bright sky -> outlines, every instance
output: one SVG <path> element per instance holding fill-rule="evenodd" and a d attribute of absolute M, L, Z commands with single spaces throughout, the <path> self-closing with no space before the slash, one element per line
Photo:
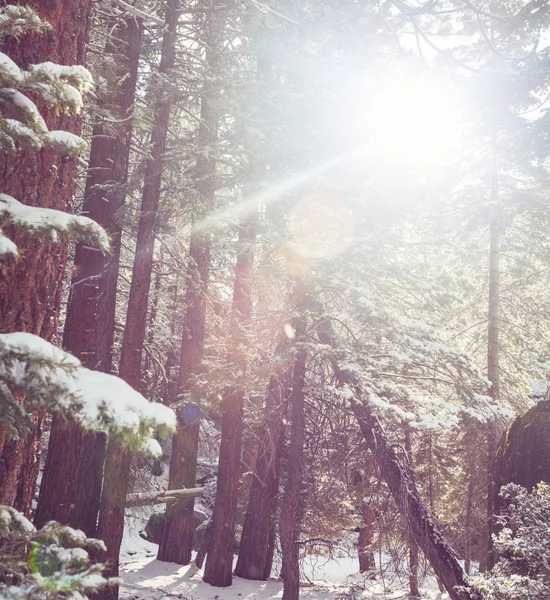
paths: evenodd
<path fill-rule="evenodd" d="M 433 166 L 449 163 L 457 159 L 463 144 L 461 106 L 452 87 L 444 82 L 425 76 L 396 75 L 369 93 L 371 98 L 364 125 L 367 137 L 369 150 L 383 161 Z"/>

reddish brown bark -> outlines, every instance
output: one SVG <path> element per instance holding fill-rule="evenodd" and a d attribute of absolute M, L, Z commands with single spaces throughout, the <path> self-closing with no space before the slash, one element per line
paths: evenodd
<path fill-rule="evenodd" d="M 70 525 L 85 532 L 90 537 L 97 537 L 97 521 L 100 505 L 103 480 L 103 471 L 105 460 L 107 442 L 105 433 L 86 432 L 84 436 L 82 451 L 80 458 L 76 498 L 70 516 Z"/>
<path fill-rule="evenodd" d="M 60 303 L 61 288 L 67 253 L 66 240 L 55 244 L 9 231 L 9 235 L 19 247 L 22 256 L 20 260 L 6 261 L 7 272 L 0 280 L 0 332 L 24 331 L 39 335 L 52 343 L 56 334 Z M 20 66 L 26 68 L 30 64 L 48 61 L 66 65 L 84 64 L 90 6 L 90 0 L 73 0 L 69 3 L 59 0 L 30 0 L 27 4 L 35 8 L 40 16 L 51 23 L 52 30 L 43 34 L 28 34 L 16 40 L 8 40 L 1 49 Z M 72 212 L 77 168 L 76 159 L 48 149 L 40 152 L 23 151 L 14 156 L 0 155 L 0 190 L 27 204 Z M 38 470 L 44 417 L 37 414 L 32 432 L 24 439 L 9 442 L 0 452 L 0 502 L 16 505 L 26 513 L 30 513 Z M 55 109 L 47 109 L 40 101 L 36 103 L 50 129 L 62 129 L 79 135 L 81 128 L 81 119 L 74 116 L 55 114 Z"/>
<path fill-rule="evenodd" d="M 194 225 L 191 232 L 189 270 L 185 302 L 186 308 L 183 325 L 178 386 L 180 394 L 188 404 L 178 411 L 178 429 L 173 438 L 169 477 L 169 488 L 195 487 L 199 431 L 200 408 L 193 393 L 193 375 L 198 373 L 203 357 L 206 316 L 206 297 L 210 265 L 210 235 Z M 203 92 L 201 103 L 201 121 L 198 134 L 198 148 L 210 148 L 217 142 L 218 112 L 216 101 L 219 95 L 219 80 L 221 69 L 221 45 L 220 33 L 223 14 L 217 7 L 219 0 L 215 0 L 213 8 L 206 13 L 203 34 L 206 47 L 206 60 L 210 70 L 210 80 L 214 82 L 214 87 L 207 86 Z M 180 506 L 168 508 L 157 558 L 164 561 L 186 564 L 190 562 L 193 548 L 194 518 L 194 498 Z M 202 210 L 197 213 L 203 216 L 214 204 L 216 162 L 209 152 L 201 152 L 196 162 L 196 185 Z"/>
<path fill-rule="evenodd" d="M 243 410 L 245 394 L 245 385 L 242 377 L 236 377 L 235 384 L 223 392 L 222 409 L 221 439 L 212 538 L 208 551 L 204 573 L 204 581 L 218 587 L 226 587 L 232 583 L 232 570 L 236 517 L 238 496 L 242 438 L 243 430 Z M 254 225 L 248 221 L 240 227 L 232 304 L 234 322 L 232 346 L 229 359 L 243 375 L 246 371 L 246 359 L 245 352 L 246 336 L 245 331 L 252 312 L 251 279 L 254 260 L 253 243 L 255 238 Z"/>
<path fill-rule="evenodd" d="M 117 67 L 115 77 L 112 82 L 113 97 L 104 99 L 102 103 L 120 123 L 115 134 L 109 134 L 101 123 L 94 126 L 88 174 L 84 196 L 83 213 L 97 221 L 110 233 L 112 254 L 106 257 L 84 243 L 77 245 L 63 341 L 64 347 L 80 359 L 87 367 L 105 372 L 111 372 L 115 322 L 116 290 L 119 264 L 121 228 L 117 221 L 117 213 L 124 201 L 124 183 L 126 179 L 132 127 L 131 116 L 136 86 L 141 40 L 141 26 L 134 18 L 118 24 L 105 52 L 114 55 Z M 35 521 L 38 527 L 50 520 L 74 524 L 70 516 L 74 506 L 81 512 L 87 508 L 95 512 L 86 520 L 95 523 L 101 490 L 100 478 L 87 476 L 90 472 L 101 471 L 101 465 L 85 465 L 87 475 L 77 480 L 85 436 L 84 430 L 73 420 L 54 415 Z M 81 496 L 77 501 L 77 489 Z"/>
<path fill-rule="evenodd" d="M 303 346 L 297 346 L 292 381 L 291 408 L 291 434 L 287 472 L 287 476 L 281 508 L 280 523 L 280 536 L 282 555 L 282 574 L 284 582 L 283 600 L 299 600 L 299 542 L 300 526 L 299 522 L 301 489 L 302 485 L 305 430 L 304 395 L 307 353 Z M 303 343 L 305 339 L 306 324 L 304 315 L 300 315 L 297 319 L 295 327 L 297 344 Z M 305 307 L 299 303 L 299 311 Z"/>
<path fill-rule="evenodd" d="M 163 94 L 156 102 L 151 142 L 150 156 L 146 164 L 135 256 L 121 355 L 119 375 L 137 391 L 141 386 L 141 362 L 146 329 L 146 321 L 154 251 L 156 218 L 160 197 L 163 166 L 171 107 L 170 95 Z M 108 564 L 107 574 L 118 575 L 119 555 L 124 526 L 124 512 L 130 472 L 130 453 L 113 438 L 108 442 L 97 534 L 106 543 L 107 551 L 103 558 Z M 159 73 L 169 75 L 174 66 L 177 23 L 180 12 L 180 0 L 167 0 L 165 12 L 165 25 L 159 69 Z M 98 600 L 115 600 L 118 596 L 118 586 L 111 586 L 98 593 Z"/>
<path fill-rule="evenodd" d="M 281 456 L 284 438 L 285 424 L 291 385 L 292 364 L 282 371 L 284 372 L 271 376 L 266 401 L 266 412 L 257 455 L 249 501 L 244 522 L 235 574 L 240 577 L 257 580 L 264 580 L 270 577 L 272 558 L 270 539 L 277 504 Z"/>

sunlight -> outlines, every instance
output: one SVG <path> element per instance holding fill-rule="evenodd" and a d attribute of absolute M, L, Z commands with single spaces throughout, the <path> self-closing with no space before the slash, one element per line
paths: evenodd
<path fill-rule="evenodd" d="M 373 92 L 369 90 L 368 116 L 364 120 L 364 129 L 369 141 L 369 149 L 382 159 L 392 162 L 435 166 L 450 163 L 458 158 L 462 144 L 461 109 L 454 89 L 440 80 L 430 79 L 426 76 L 401 76 L 386 81 Z"/>

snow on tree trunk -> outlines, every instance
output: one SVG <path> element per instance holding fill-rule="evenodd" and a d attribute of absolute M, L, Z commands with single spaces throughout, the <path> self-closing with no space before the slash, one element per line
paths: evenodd
<path fill-rule="evenodd" d="M 171 108 L 170 95 L 162 94 L 155 106 L 150 155 L 146 164 L 135 256 L 119 370 L 119 375 L 137 391 L 141 386 L 141 362 L 146 329 L 146 322 L 155 240 L 155 225 L 160 196 L 163 165 Z M 129 481 L 131 453 L 111 438 L 108 442 L 97 534 L 106 543 L 107 549 L 104 559 L 109 565 L 108 572 L 113 575 L 118 574 L 119 554 L 124 528 L 124 511 Z M 166 75 L 173 69 L 175 61 L 175 46 L 177 23 L 180 12 L 179 0 L 168 0 L 165 11 L 165 24 L 159 69 L 159 73 Z M 118 598 L 118 586 L 114 586 L 101 592 L 98 596 L 101 600 L 110 600 Z"/>
<path fill-rule="evenodd" d="M 250 496 L 244 522 L 235 574 L 240 577 L 255 580 L 266 580 L 271 573 L 270 537 L 277 504 L 279 483 L 280 466 L 285 427 L 284 420 L 286 416 L 290 394 L 290 387 L 292 375 L 292 366 L 288 365 L 282 372 L 271 376 L 267 393 L 264 426 L 259 445 Z"/>
<path fill-rule="evenodd" d="M 215 510 L 212 528 L 212 537 L 208 551 L 204 573 L 204 581 L 218 587 L 226 587 L 232 583 L 232 569 L 240 469 L 244 399 L 246 394 L 244 376 L 246 372 L 246 328 L 252 312 L 251 279 L 254 260 L 253 244 L 255 239 L 255 224 L 251 219 L 240 227 L 232 304 L 233 318 L 233 332 L 229 359 L 237 368 L 241 375 L 235 378 L 233 385 L 224 391 L 221 409 L 222 414 L 221 437 L 215 505 Z"/>
<path fill-rule="evenodd" d="M 67 241 L 49 242 L 10 231 L 9 236 L 25 254 L 24 260 L 9 260 L 5 262 L 7 270 L 0 279 L 0 320 L 3 332 L 25 331 L 38 335 L 53 343 L 57 330 L 62 283 L 67 254 Z M 36 9 L 38 15 L 52 25 L 51 31 L 38 34 L 25 34 L 21 38 L 8 40 L 1 49 L 22 68 L 48 60 L 63 65 L 84 65 L 91 0 L 52 0 L 48 2 L 30 0 L 27 4 Z M 39 151 L 23 150 L 16 155 L 0 154 L 0 190 L 29 205 L 72 212 L 77 169 L 77 159 L 49 149 Z M 23 439 L 6 442 L 0 450 L 0 502 L 13 505 L 26 514 L 30 514 L 39 467 L 39 459 L 44 421 L 44 415 L 35 415 L 32 432 Z M 81 128 L 81 119 L 75 115 L 57 114 L 55 108 L 48 108 L 37 100 L 37 105 L 49 129 L 66 131 L 79 135 Z M 6 4 L 20 4 L 9 0 Z"/>
<path fill-rule="evenodd" d="M 299 600 L 299 540 L 300 526 L 299 521 L 301 492 L 303 471 L 305 429 L 304 394 L 307 352 L 304 347 L 297 346 L 292 379 L 291 408 L 291 418 L 289 459 L 287 463 L 287 474 L 281 508 L 279 529 L 282 554 L 282 572 L 284 583 L 283 600 Z M 305 339 L 306 324 L 304 315 L 300 315 L 295 322 L 296 344 L 304 343 Z M 304 310 L 304 305 L 303 301 L 298 304 L 298 310 Z"/>
<path fill-rule="evenodd" d="M 114 28 L 111 41 L 107 44 L 106 53 L 113 55 L 116 66 L 115 78 L 112 83 L 113 97 L 103 99 L 102 106 L 108 109 L 120 123 L 115 135 L 108 135 L 103 124 L 97 124 L 94 128 L 82 211 L 110 232 L 112 255 L 106 256 L 83 244 L 77 245 L 64 332 L 63 346 L 80 360 L 87 367 L 108 373 L 112 372 L 112 348 L 114 339 L 116 292 L 120 251 L 121 229 L 117 221 L 117 213 L 124 201 L 123 185 L 126 179 L 132 127 L 131 115 L 134 100 L 141 41 L 141 26 L 133 17 Z M 94 533 L 101 490 L 101 478 L 88 475 L 102 470 L 102 464 L 86 465 L 85 477 L 79 477 L 79 469 L 86 435 L 83 429 L 73 420 L 54 415 L 35 520 L 38 528 L 50 520 L 78 526 L 85 522 L 90 536 Z M 71 507 L 78 507 L 79 512 L 90 510 L 90 516 L 79 515 L 78 523 L 74 522 Z M 100 440 L 105 438 L 100 434 L 95 434 Z"/>
<path fill-rule="evenodd" d="M 185 302 L 186 310 L 184 317 L 179 370 L 179 392 L 187 398 L 189 404 L 178 411 L 178 429 L 173 437 L 169 476 L 169 488 L 195 487 L 196 476 L 200 411 L 199 403 L 194 403 L 192 376 L 197 373 L 203 358 L 206 318 L 207 289 L 210 266 L 210 235 L 193 224 L 191 233 L 189 271 Z M 167 507 L 166 518 L 157 558 L 163 561 L 189 564 L 193 548 L 194 522 L 194 498 L 177 507 Z M 221 74 L 221 55 L 222 13 L 218 10 L 209 10 L 205 16 L 203 38 L 207 47 L 206 58 L 212 81 L 217 82 Z M 199 219 L 213 207 L 215 188 L 216 159 L 207 152 L 200 152 L 197 159 L 195 179 L 202 211 L 198 211 Z M 220 93 L 216 83 L 214 89 L 204 89 L 201 100 L 201 117 L 197 142 L 199 148 L 210 148 L 216 143 L 218 124 L 218 109 L 215 103 Z"/>

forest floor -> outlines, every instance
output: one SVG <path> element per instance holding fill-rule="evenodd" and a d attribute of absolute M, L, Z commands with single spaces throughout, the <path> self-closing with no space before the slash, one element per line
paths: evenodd
<path fill-rule="evenodd" d="M 216 588 L 202 582 L 202 572 L 193 565 L 182 566 L 172 563 L 162 562 L 155 559 L 158 546 L 141 539 L 138 534 L 139 523 L 134 525 L 130 522 L 127 526 L 121 550 L 121 576 L 123 580 L 120 596 L 123 600 L 262 600 L 282 598 L 283 582 L 274 579 L 267 581 L 251 581 L 235 577 L 232 586 L 225 588 Z M 404 600 L 408 599 L 406 582 L 394 577 L 372 581 L 366 580 L 358 572 L 357 558 L 343 556 L 338 558 L 310 557 L 302 563 L 302 574 L 311 583 L 304 583 L 300 593 L 300 598 L 312 600 Z M 447 594 L 439 592 L 433 578 L 428 577 L 423 584 L 422 593 L 425 600 L 448 600 Z"/>
<path fill-rule="evenodd" d="M 202 581 L 202 572 L 193 565 L 184 566 L 158 561 L 153 558 L 146 558 L 127 563 L 120 571 L 124 582 L 121 588 L 120 598 L 126 600 L 172 600 L 178 598 L 189 600 L 264 600 L 283 597 L 283 582 L 274 580 L 265 581 L 252 581 L 235 577 L 232 586 L 225 588 L 215 588 Z M 400 586 L 387 589 L 379 582 L 362 582 L 333 583 L 326 581 L 316 581 L 311 584 L 303 584 L 299 596 L 304 599 L 315 600 L 404 600 L 408 598 L 406 588 Z M 421 590 L 425 600 L 448 600 L 448 595 L 429 588 Z"/>

